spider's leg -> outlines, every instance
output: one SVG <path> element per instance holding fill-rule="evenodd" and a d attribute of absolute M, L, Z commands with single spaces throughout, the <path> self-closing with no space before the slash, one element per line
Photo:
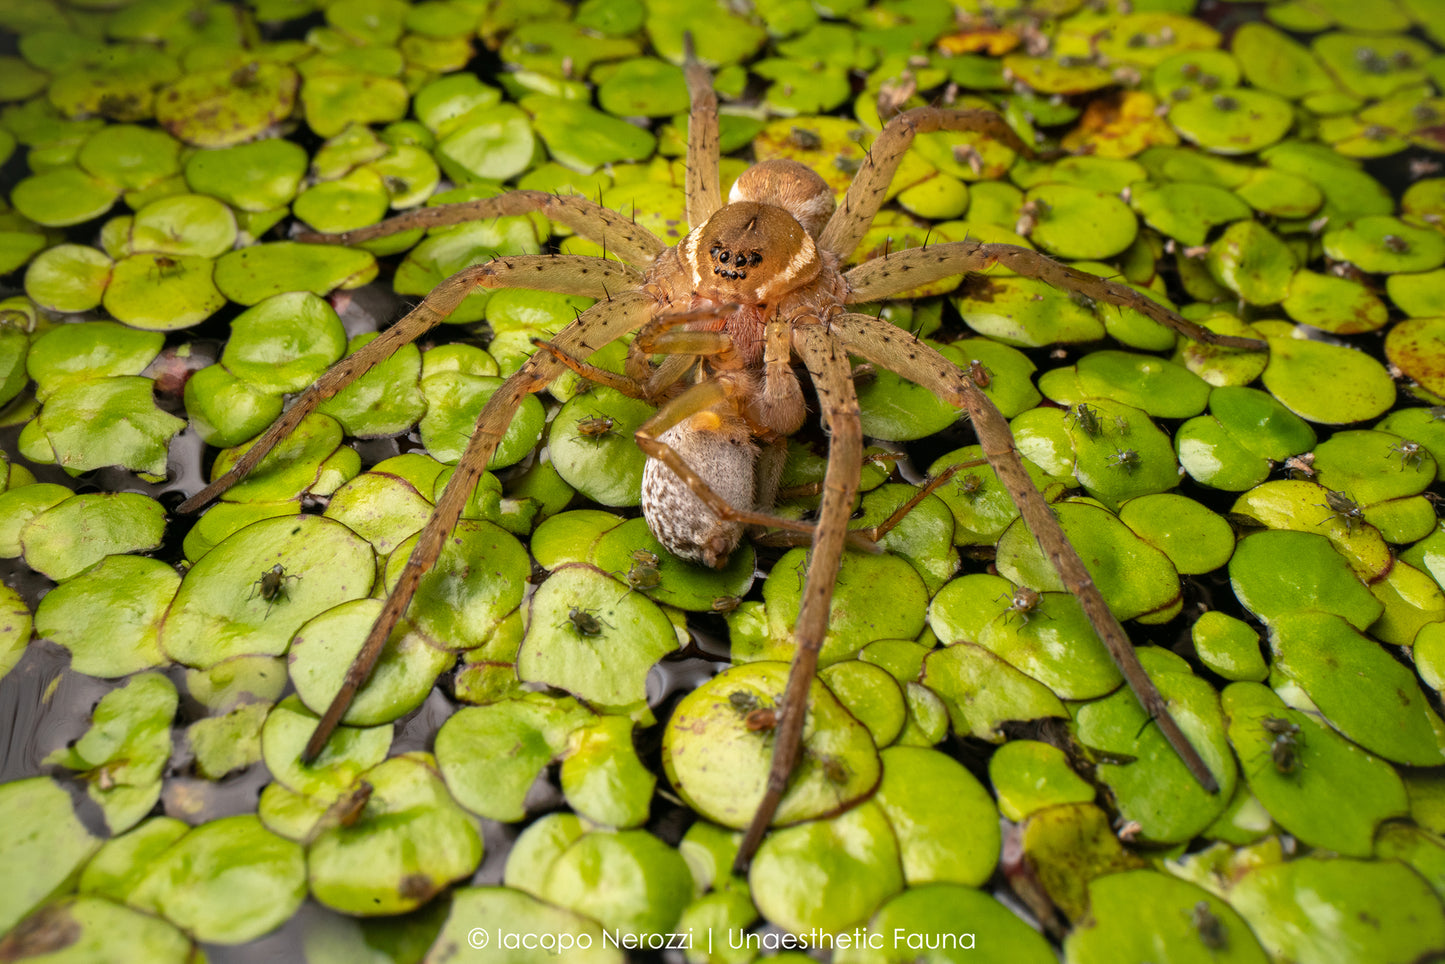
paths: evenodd
<path fill-rule="evenodd" d="M 841 205 L 837 209 L 818 238 L 818 247 L 835 253 L 844 260 L 852 253 L 883 203 L 895 171 L 917 134 L 944 130 L 961 131 L 981 131 L 1020 153 L 1032 156 L 1033 152 L 994 111 L 983 109 L 946 109 L 927 106 L 912 109 L 893 118 L 873 142 Z"/>
<path fill-rule="evenodd" d="M 447 317 L 475 287 L 532 287 L 590 296 L 612 284 L 622 288 L 632 286 L 639 276 L 634 268 L 601 259 L 571 256 L 524 256 L 497 260 L 460 271 L 439 285 L 413 310 L 367 345 L 338 361 L 311 386 L 242 454 L 228 471 L 177 507 L 182 514 L 197 511 L 249 474 L 280 441 L 287 437 L 309 413 L 403 346 L 413 342 Z"/>
<path fill-rule="evenodd" d="M 371 631 L 348 670 L 341 687 L 308 742 L 302 758 L 309 762 L 320 753 L 362 684 L 366 681 L 390 634 L 408 606 L 421 579 L 435 563 L 477 483 L 525 397 L 544 388 L 566 369 L 550 352 L 537 352 L 491 396 L 478 418 L 475 429 L 453 475 L 448 482 Z M 577 357 L 585 357 L 629 331 L 639 327 L 651 314 L 656 302 L 643 292 L 629 292 L 591 307 L 552 340 L 559 349 Z"/>
<path fill-rule="evenodd" d="M 954 365 L 931 348 L 891 324 L 863 314 L 849 313 L 834 317 L 831 331 L 852 353 L 863 356 L 919 384 L 968 412 L 985 455 L 1067 589 L 1075 596 L 1137 698 L 1201 785 L 1211 792 L 1219 790 L 1215 778 L 1168 711 L 1166 703 L 1141 666 L 1129 638 L 1105 602 L 1046 501 L 1031 482 L 1013 442 L 1008 423 L 987 396 Z"/>
<path fill-rule="evenodd" d="M 862 428 L 847 352 L 820 324 L 801 324 L 794 328 L 792 343 L 813 377 L 821 409 L 831 437 L 821 505 L 795 632 L 798 646 L 782 702 L 782 712 L 775 735 L 775 749 L 765 793 L 741 843 L 734 865 L 735 872 L 744 873 L 772 820 L 797 761 L 807 709 L 807 696 L 816 674 L 818 659 L 827 629 L 834 586 L 840 568 L 849 517 L 859 482 L 862 448 Z"/>
<path fill-rule="evenodd" d="M 1067 266 L 1037 251 L 1013 245 L 966 240 L 907 249 L 865 262 L 844 274 L 850 290 L 844 302 L 853 304 L 882 300 L 921 285 L 964 272 L 983 272 L 997 262 L 1025 277 L 1041 280 L 1064 291 L 1079 293 L 1091 299 L 1135 310 L 1192 340 L 1208 344 L 1250 350 L 1267 350 L 1267 343 L 1256 339 L 1218 334 L 1188 320 L 1127 285 Z"/>
<path fill-rule="evenodd" d="M 417 209 L 370 226 L 336 234 L 302 233 L 297 239 L 306 242 L 351 245 L 408 230 L 449 226 L 480 219 L 539 213 L 570 228 L 585 238 L 600 243 L 630 264 L 643 265 L 649 263 L 667 248 L 666 243 L 626 216 L 579 196 L 561 196 L 533 190 L 517 190 L 486 199 Z"/>
<path fill-rule="evenodd" d="M 701 225 L 722 206 L 719 175 L 719 143 L 717 97 L 713 89 L 710 72 L 695 58 L 691 36 L 685 35 L 686 54 L 685 73 L 691 104 L 688 127 L 688 147 L 685 192 L 688 223 L 695 227 Z"/>

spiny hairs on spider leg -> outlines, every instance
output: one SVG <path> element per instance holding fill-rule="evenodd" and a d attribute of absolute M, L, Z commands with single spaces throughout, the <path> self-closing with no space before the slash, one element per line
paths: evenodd
<path fill-rule="evenodd" d="M 848 306 L 894 297 L 931 280 L 999 264 L 1101 301 L 1138 309 L 1190 337 L 1217 345 L 1257 350 L 1263 343 L 1213 335 L 1123 285 L 1074 270 L 1029 249 L 968 241 L 906 249 L 844 271 L 841 266 L 879 210 L 897 166 L 918 132 L 981 129 L 1022 151 L 1028 150 L 994 112 L 923 107 L 899 114 L 879 134 L 839 206 L 820 176 L 795 161 L 764 161 L 742 175 L 724 205 L 719 182 L 717 103 L 708 71 L 689 56 L 686 73 L 691 102 L 685 200 L 692 231 L 673 248 L 627 218 L 585 199 L 525 191 L 419 211 L 340 236 L 303 236 L 303 240 L 354 242 L 413 228 L 536 211 L 603 245 L 626 263 L 564 254 L 505 257 L 465 269 L 443 282 L 393 328 L 325 373 L 227 472 L 181 507 L 192 512 L 243 477 L 319 403 L 446 317 L 476 287 L 523 287 L 589 296 L 599 300 L 534 354 L 489 398 L 469 443 L 347 676 L 308 744 L 305 759 L 319 754 L 430 569 L 523 399 L 571 368 L 660 407 L 635 435 L 649 459 L 644 479 L 644 512 L 652 529 L 674 553 L 712 566 L 723 563 L 749 525 L 804 532 L 812 544 L 794 636 L 799 647 L 780 705 L 768 778 L 737 856 L 739 868 L 748 864 L 786 791 L 804 732 L 808 693 L 817 668 L 862 463 L 862 433 L 849 355 L 892 369 L 967 412 L 984 452 L 1066 587 L 1073 592 L 1149 714 L 1199 781 L 1213 790 L 1214 777 L 1172 718 L 1041 494 L 1031 485 L 1003 417 L 969 376 L 914 336 Z M 814 524 L 768 516 L 787 438 L 807 415 L 795 359 L 808 371 L 830 439 L 821 503 Z M 585 362 L 596 350 L 634 331 L 624 375 L 602 372 Z"/>

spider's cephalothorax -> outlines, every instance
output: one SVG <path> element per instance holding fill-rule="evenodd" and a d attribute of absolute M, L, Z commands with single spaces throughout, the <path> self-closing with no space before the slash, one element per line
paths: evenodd
<path fill-rule="evenodd" d="M 569 369 L 661 407 L 635 434 L 649 458 L 643 484 L 674 552 L 714 566 L 725 558 L 749 524 L 801 531 L 812 544 L 794 635 L 798 652 L 784 692 L 770 695 L 778 707 L 771 768 L 736 862 L 744 868 L 774 817 L 803 744 L 804 724 L 863 461 L 862 427 L 852 376 L 854 356 L 902 375 L 967 413 L 994 472 L 1155 722 L 1204 786 L 1215 789 L 1214 777 L 1178 727 L 1046 502 L 1029 480 L 1006 422 L 970 375 L 911 334 L 852 306 L 894 297 L 939 279 L 1001 266 L 1100 302 L 1131 308 L 1194 339 L 1218 346 L 1263 350 L 1263 341 L 1210 333 L 1122 284 L 1061 265 L 1031 249 L 967 240 L 896 251 L 841 271 L 886 198 L 889 184 L 916 134 L 945 130 L 980 131 L 1022 154 L 1030 151 L 993 111 L 920 107 L 898 114 L 877 134 L 838 208 L 821 177 L 794 161 L 766 161 L 743 173 L 724 205 L 719 180 L 717 100 L 706 68 L 690 60 L 685 71 L 691 99 L 685 194 L 691 233 L 673 248 L 631 219 L 581 197 L 520 190 L 481 200 L 424 208 L 367 229 L 302 239 L 351 245 L 404 230 L 535 212 L 603 245 L 621 261 L 561 254 L 508 256 L 465 269 L 443 282 L 400 322 L 334 366 L 296 401 L 223 475 L 181 505 L 182 512 L 200 508 L 249 473 L 323 401 L 446 318 L 476 288 L 522 287 L 590 297 L 597 302 L 559 332 L 492 393 L 458 464 L 331 705 L 306 745 L 308 762 L 322 751 L 446 543 L 521 403 Z M 816 524 L 768 516 L 787 438 L 806 415 L 798 378 L 805 367 L 829 438 L 828 462 Z M 588 357 L 634 332 L 624 375 L 591 366 Z"/>
<path fill-rule="evenodd" d="M 814 171 L 795 161 L 769 161 L 753 166 L 738 179 L 729 202 L 654 264 L 648 276 L 666 302 L 718 314 L 709 320 L 688 323 L 692 328 L 720 333 L 714 349 L 699 365 L 721 389 L 721 398 L 663 431 L 656 440 L 675 451 L 710 489 L 734 508 L 750 511 L 770 510 L 782 466 L 784 438 L 800 428 L 806 412 L 786 341 L 767 341 L 768 324 L 792 326 L 824 319 L 840 305 L 846 285 L 837 269 L 837 257 L 820 252 L 813 237 L 835 208 L 830 187 Z M 642 509 L 652 532 L 673 554 L 712 567 L 723 566 L 743 535 L 744 521 L 719 517 L 698 494 L 694 484 L 659 460 L 648 460 L 642 482 Z"/>

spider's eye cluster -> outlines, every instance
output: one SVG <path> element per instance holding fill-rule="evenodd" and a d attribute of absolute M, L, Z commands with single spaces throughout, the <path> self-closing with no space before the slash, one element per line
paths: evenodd
<path fill-rule="evenodd" d="M 764 259 L 759 251 L 733 253 L 719 245 L 713 245 L 709 252 L 714 262 L 713 273 L 733 280 L 745 279 L 747 275 L 747 268 L 757 266 Z M 725 266 L 732 264 L 731 268 Z"/>

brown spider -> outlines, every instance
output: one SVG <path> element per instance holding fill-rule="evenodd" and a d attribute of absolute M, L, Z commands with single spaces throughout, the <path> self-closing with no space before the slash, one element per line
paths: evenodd
<path fill-rule="evenodd" d="M 897 251 L 846 271 L 841 268 L 880 208 L 895 170 L 918 132 L 979 129 L 1031 154 L 994 112 L 921 107 L 896 116 L 875 140 L 839 208 L 821 177 L 795 161 L 764 161 L 743 173 L 724 204 L 719 183 L 717 102 L 707 70 L 689 57 L 686 74 L 691 100 L 685 203 L 692 231 L 673 248 L 631 220 L 583 198 L 517 190 L 494 198 L 415 211 L 371 228 L 305 239 L 351 244 L 406 229 L 537 212 L 601 243 L 622 261 L 562 255 L 504 257 L 463 270 L 440 284 L 404 319 L 356 353 L 341 360 L 293 404 L 227 472 L 180 507 L 194 512 L 244 476 L 320 402 L 439 323 L 476 287 L 527 287 L 600 299 L 538 351 L 494 393 L 480 416 L 465 452 L 338 694 L 310 739 L 306 760 L 320 752 L 444 544 L 520 403 L 568 369 L 662 406 L 635 434 L 649 458 L 643 481 L 643 510 L 655 535 L 675 554 L 709 565 L 722 565 L 749 525 L 803 530 L 813 541 L 796 633 L 798 652 L 780 706 L 768 787 L 740 849 L 738 865 L 745 868 L 771 821 L 799 755 L 808 691 L 815 674 L 862 463 L 862 436 L 849 356 L 854 354 L 925 386 L 970 415 L 984 452 L 1070 591 L 1076 595 L 1144 706 L 1203 785 L 1212 789 L 1215 780 L 1172 719 L 1043 497 L 1031 486 L 1005 421 L 972 378 L 908 332 L 848 306 L 883 300 L 932 281 L 997 264 L 1098 301 L 1130 307 L 1195 339 L 1232 348 L 1263 349 L 1261 341 L 1213 335 L 1125 286 L 1060 264 L 1030 249 L 968 240 Z M 816 524 L 789 522 L 769 516 L 787 437 L 803 423 L 806 409 L 793 359 L 807 367 L 832 441 Z M 629 332 L 636 332 L 623 376 L 593 368 L 584 359 Z"/>

